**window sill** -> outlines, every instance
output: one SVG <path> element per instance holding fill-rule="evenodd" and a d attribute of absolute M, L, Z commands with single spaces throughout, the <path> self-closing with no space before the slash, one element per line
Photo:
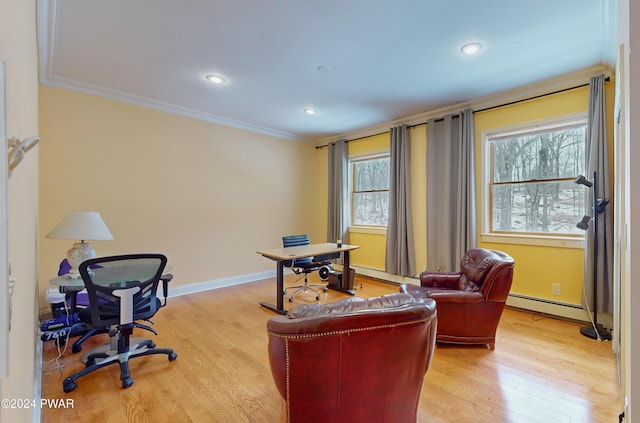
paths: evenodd
<path fill-rule="evenodd" d="M 387 227 L 365 226 L 350 226 L 349 228 L 349 232 L 352 233 L 362 233 L 366 234 L 385 235 L 387 234 Z"/>
<path fill-rule="evenodd" d="M 497 234 L 483 233 L 480 237 L 482 242 L 490 243 L 509 244 L 513 244 L 550 247 L 580 249 L 584 248 L 584 241 L 582 238 L 564 237 L 550 237 L 529 235 Z"/>

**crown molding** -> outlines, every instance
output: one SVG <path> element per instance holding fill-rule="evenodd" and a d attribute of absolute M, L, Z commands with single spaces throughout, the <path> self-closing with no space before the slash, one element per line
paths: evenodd
<path fill-rule="evenodd" d="M 42 77 L 40 83 L 46 85 L 75 91 L 90 95 L 136 105 L 207 122 L 249 131 L 279 138 L 303 142 L 304 140 L 291 133 L 215 115 L 204 113 L 200 111 L 184 107 L 169 103 L 127 93 L 91 84 L 59 77 L 52 76 L 48 76 L 43 81 Z"/>
<path fill-rule="evenodd" d="M 123 102 L 204 121 L 284 139 L 299 141 L 307 141 L 292 133 L 211 114 L 169 103 L 141 96 L 134 95 L 120 91 L 57 76 L 54 74 L 52 60 L 55 56 L 57 15 L 59 0 L 38 0 L 37 7 L 38 40 L 39 48 L 39 79 L 41 84 L 80 92 L 86 94 Z"/>
<path fill-rule="evenodd" d="M 322 146 L 340 139 L 357 139 L 387 132 L 393 127 L 405 124 L 410 126 L 414 126 L 426 123 L 429 119 L 440 118 L 449 114 L 456 114 L 465 109 L 470 108 L 474 110 L 479 110 L 529 98 L 553 93 L 553 92 L 589 83 L 590 77 L 599 74 L 604 74 L 610 77 L 614 70 L 604 65 L 598 65 L 580 71 L 528 85 L 511 90 L 465 102 L 462 102 L 403 118 L 378 124 L 364 128 L 333 136 L 323 138 L 316 141 L 316 146 Z"/>
<path fill-rule="evenodd" d="M 207 113 L 177 105 L 100 86 L 60 77 L 54 74 L 52 61 L 55 56 L 57 15 L 60 0 L 37 0 L 37 16 L 39 55 L 39 78 L 41 84 L 66 89 L 158 110 L 191 118 L 284 139 L 310 143 L 321 146 L 341 138 L 352 139 L 360 138 L 386 132 L 392 127 L 404 124 L 417 125 L 425 123 L 428 119 L 437 118 L 468 108 L 478 110 L 549 93 L 577 85 L 588 83 L 590 77 L 599 73 L 604 73 L 610 76 L 613 70 L 603 65 L 595 66 L 578 72 L 501 93 L 424 112 L 419 114 L 385 122 L 348 132 L 312 140 L 308 137 L 300 137 L 292 133 Z"/>

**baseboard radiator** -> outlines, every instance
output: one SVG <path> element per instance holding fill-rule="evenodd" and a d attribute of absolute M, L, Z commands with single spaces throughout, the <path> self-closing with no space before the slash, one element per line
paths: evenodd
<path fill-rule="evenodd" d="M 510 293 L 506 303 L 507 306 L 521 309 L 529 311 L 576 321 L 585 322 L 589 322 L 589 317 L 586 310 L 579 304 L 566 303 L 514 293 Z M 387 273 L 381 270 L 352 265 L 351 267 L 355 269 L 356 273 L 396 284 L 409 283 L 419 285 L 419 281 L 418 277 L 404 277 Z M 598 314 L 598 323 L 607 328 L 613 328 L 612 314 Z"/>

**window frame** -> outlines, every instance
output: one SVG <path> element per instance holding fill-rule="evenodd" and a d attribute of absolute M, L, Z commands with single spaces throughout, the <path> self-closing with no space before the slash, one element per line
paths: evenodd
<path fill-rule="evenodd" d="M 516 135 L 531 133 L 580 124 L 585 124 L 588 132 L 588 116 L 586 111 L 577 113 L 559 116 L 533 121 L 524 122 L 513 125 L 489 129 L 481 132 L 481 198 L 481 230 L 480 237 L 482 242 L 492 242 L 496 243 L 559 247 L 570 248 L 583 248 L 584 238 L 584 233 L 576 234 L 558 234 L 538 232 L 492 231 L 492 218 L 493 200 L 492 196 L 493 176 L 493 157 L 492 144 L 494 140 Z M 561 180 L 568 180 L 568 178 L 561 178 Z M 585 138 L 585 149 L 587 140 Z"/>
<path fill-rule="evenodd" d="M 389 193 L 389 189 L 385 190 L 357 191 L 355 189 L 355 175 L 356 163 L 384 158 L 388 158 L 390 161 L 390 151 L 384 151 L 380 152 L 348 157 L 349 173 L 349 193 L 350 199 L 349 203 L 350 211 L 350 224 L 349 228 L 350 232 L 373 233 L 382 233 L 386 234 L 388 223 L 386 225 L 360 224 L 355 223 L 355 194 L 361 192 L 387 192 L 387 196 Z"/>

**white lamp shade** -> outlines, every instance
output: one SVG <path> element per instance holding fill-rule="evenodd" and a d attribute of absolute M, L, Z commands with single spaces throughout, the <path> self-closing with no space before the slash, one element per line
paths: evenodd
<path fill-rule="evenodd" d="M 87 240 L 113 240 L 113 236 L 98 211 L 71 211 L 45 238 L 54 239 Z"/>

